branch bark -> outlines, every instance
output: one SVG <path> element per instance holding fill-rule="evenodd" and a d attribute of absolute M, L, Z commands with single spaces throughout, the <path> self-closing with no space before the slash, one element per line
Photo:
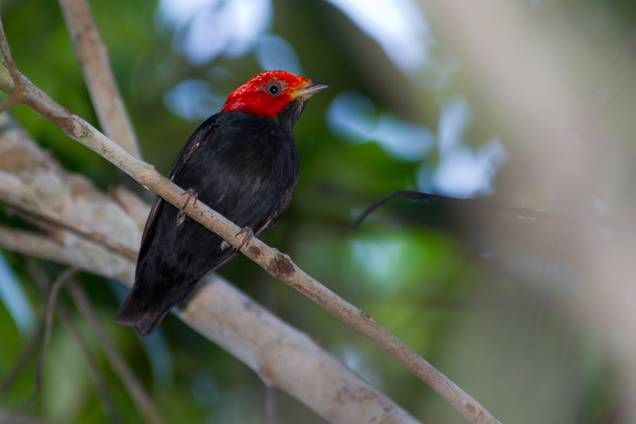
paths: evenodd
<path fill-rule="evenodd" d="M 86 83 L 101 126 L 106 134 L 112 139 L 117 140 L 132 156 L 141 157 L 136 137 L 112 73 L 107 50 L 101 39 L 98 31 L 87 0 L 59 0 L 60 5 L 72 39 L 76 55 L 82 67 Z"/>
<path fill-rule="evenodd" d="M 263 381 L 290 394 L 328 420 L 339 423 L 377 422 L 412 423 L 418 422 L 384 395 L 371 387 L 303 334 L 276 317 L 219 277 L 210 277 L 180 314 L 180 318 L 194 329 L 232 354 L 256 372 Z M 119 188 L 112 190 L 114 199 L 101 193 L 83 176 L 67 173 L 16 125 L 7 123 L 0 114 L 0 126 L 6 129 L 0 133 L 0 202 L 9 197 L 21 204 L 29 204 L 32 210 L 44 209 L 65 222 L 78 222 L 95 233 L 119 242 L 129 249 L 138 249 L 142 229 L 149 207 L 127 190 Z M 134 278 L 134 264 L 132 260 L 99 244 L 78 237 L 67 229 L 54 232 L 54 239 L 44 235 L 0 227 L 0 245 L 6 249 L 72 266 L 119 281 L 130 287 Z"/>
<path fill-rule="evenodd" d="M 223 348 L 256 372 L 264 383 L 282 390 L 299 400 L 330 422 L 341 423 L 378 422 L 415 424 L 419 422 L 381 393 L 371 387 L 321 348 L 307 336 L 285 323 L 218 276 L 209 276 L 187 307 L 178 314 L 184 322 L 207 338 Z M 71 265 L 95 274 L 110 277 L 108 267 L 103 265 L 113 259 L 95 262 L 92 257 L 78 247 L 66 247 L 42 235 L 0 226 L 0 246 L 27 255 Z M 119 280 L 128 287 L 133 286 L 134 264 L 128 260 L 127 265 L 129 280 Z M 106 250 L 102 250 L 103 256 L 116 256 Z"/>
<path fill-rule="evenodd" d="M 188 202 L 184 190 L 156 171 L 153 166 L 136 158 L 84 120 L 65 109 L 21 74 L 11 71 L 15 89 L 21 89 L 18 101 L 31 107 L 60 127 L 70 137 L 102 156 L 148 189 L 152 191 L 222 238 L 231 245 L 260 266 L 272 276 L 286 283 L 350 326 L 354 330 L 368 338 L 385 351 L 404 364 L 413 374 L 443 397 L 469 421 L 477 424 L 498 422 L 490 412 L 402 341 L 379 324 L 368 314 L 345 300 L 313 278 L 296 265 L 289 256 L 255 238 L 244 244 L 239 234 L 241 229 L 222 215 L 201 202 Z M 0 47 L 7 65 L 13 63 L 4 32 L 0 25 Z"/>

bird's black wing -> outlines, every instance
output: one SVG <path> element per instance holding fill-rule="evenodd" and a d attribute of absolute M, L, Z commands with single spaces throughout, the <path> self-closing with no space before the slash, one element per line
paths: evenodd
<path fill-rule="evenodd" d="M 287 206 L 298 174 L 298 161 L 291 129 L 280 125 L 278 121 L 235 112 L 224 112 L 209 118 L 194 132 L 179 154 L 171 171 L 170 178 L 181 187 L 196 192 L 199 199 L 241 227 L 249 227 L 259 232 L 278 217 Z M 147 221 L 140 250 L 133 290 L 120 309 L 117 321 L 134 326 L 143 334 L 149 334 L 171 307 L 179 304 L 190 294 L 201 277 L 236 255 L 237 251 L 223 244 L 223 239 L 191 219 L 179 220 L 179 210 L 158 198 Z"/>
<path fill-rule="evenodd" d="M 200 149 L 201 145 L 205 140 L 209 139 L 216 126 L 218 115 L 217 113 L 203 122 L 191 136 L 181 149 L 169 173 L 169 179 L 172 181 L 176 179 L 183 170 L 188 160 L 196 151 Z M 141 260 L 147 252 L 153 238 L 157 224 L 157 220 L 161 213 L 165 200 L 158 196 L 151 209 L 145 224 L 137 260 Z"/>

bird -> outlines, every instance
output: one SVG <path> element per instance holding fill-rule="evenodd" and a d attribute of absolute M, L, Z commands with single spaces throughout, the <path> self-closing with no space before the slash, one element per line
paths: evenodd
<path fill-rule="evenodd" d="M 294 129 L 308 100 L 315 94 L 326 89 L 326 85 L 286 71 L 277 70 L 260 72 L 230 93 L 220 111 L 206 119 L 191 135 L 180 151 L 170 171 L 169 179 L 185 190 L 186 202 L 203 202 L 232 221 L 242 229 L 237 237 L 243 236 L 242 245 L 274 224 L 289 207 L 299 174 L 299 159 L 295 144 Z M 118 323 L 135 327 L 142 337 L 150 334 L 172 308 L 184 302 L 193 291 L 201 278 L 237 255 L 238 250 L 158 196 L 146 221 L 138 254 L 133 288 L 120 307 L 116 318 Z"/>

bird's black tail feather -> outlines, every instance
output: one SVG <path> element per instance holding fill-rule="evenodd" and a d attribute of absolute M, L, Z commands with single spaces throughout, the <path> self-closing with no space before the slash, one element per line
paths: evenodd
<path fill-rule="evenodd" d="M 141 304 L 135 296 L 133 290 L 128 296 L 118 311 L 116 319 L 118 323 L 123 325 L 134 326 L 142 336 L 146 336 L 153 332 L 156 327 L 168 312 L 169 308 L 165 310 L 159 309 L 150 309 Z"/>

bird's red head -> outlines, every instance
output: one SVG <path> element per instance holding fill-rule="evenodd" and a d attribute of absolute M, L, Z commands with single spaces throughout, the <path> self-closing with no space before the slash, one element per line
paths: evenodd
<path fill-rule="evenodd" d="M 310 79 L 296 75 L 290 72 L 277 70 L 261 72 L 246 82 L 229 94 L 221 111 L 237 111 L 270 118 L 277 115 L 291 102 L 298 99 L 305 101 L 314 94 L 325 89 L 327 85 L 313 83 Z"/>

